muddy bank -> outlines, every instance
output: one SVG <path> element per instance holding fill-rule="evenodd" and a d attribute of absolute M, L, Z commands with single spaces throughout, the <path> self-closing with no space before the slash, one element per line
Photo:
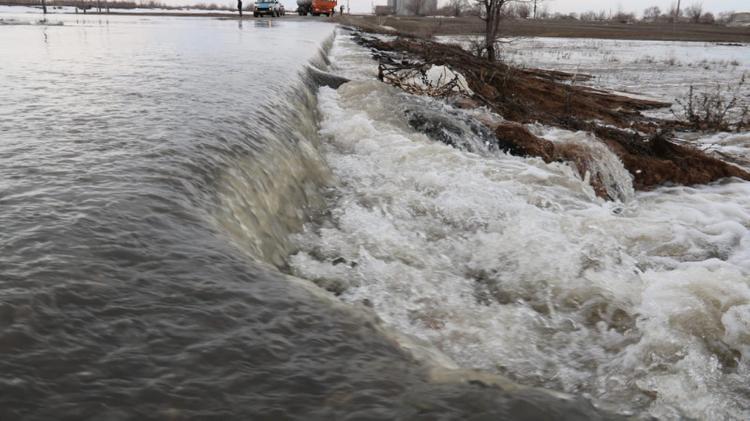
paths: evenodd
<path fill-rule="evenodd" d="M 573 144 L 559 145 L 533 134 L 523 125 L 536 123 L 568 130 L 589 132 L 608 147 L 622 162 L 633 178 L 633 185 L 636 190 L 648 190 L 664 184 L 692 185 L 712 182 L 727 177 L 736 177 L 750 181 L 750 172 L 710 156 L 699 150 L 673 142 L 672 131 L 686 127 L 681 121 L 657 119 L 645 116 L 643 111 L 669 107 L 670 103 L 619 95 L 577 84 L 588 76 L 546 70 L 517 68 L 500 62 L 490 63 L 455 45 L 446 45 L 415 37 L 404 36 L 388 41 L 361 34 L 355 38 L 362 45 L 370 48 L 379 65 L 380 79 L 411 92 L 421 89 L 424 94 L 442 97 L 460 107 L 469 108 L 485 107 L 504 118 L 506 122 L 483 121 L 494 131 L 499 148 L 516 155 L 540 157 L 547 162 L 563 161 L 572 163 L 583 177 L 594 160 L 587 148 Z M 412 86 L 408 82 L 409 78 L 424 79 L 432 66 L 444 66 L 460 76 L 465 89 L 451 89 L 448 96 L 443 88 Z M 608 197 L 603 180 L 593 176 L 590 181 L 599 196 Z M 457 85 L 458 76 L 453 76 L 453 85 Z"/>

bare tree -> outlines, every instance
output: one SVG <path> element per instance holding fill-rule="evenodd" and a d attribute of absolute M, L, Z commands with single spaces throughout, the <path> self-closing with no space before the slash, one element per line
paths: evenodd
<path fill-rule="evenodd" d="M 511 2 L 511 0 L 476 0 L 481 10 L 480 18 L 485 21 L 485 28 L 484 41 L 481 49 L 486 53 L 488 60 L 495 61 L 497 56 L 496 51 L 496 46 L 500 28 L 500 24 L 503 18 L 503 10 L 505 6 Z"/>
<path fill-rule="evenodd" d="M 695 23 L 699 23 L 703 12 L 702 3 L 695 3 L 690 6 L 686 8 L 685 13 L 690 20 Z"/>
<path fill-rule="evenodd" d="M 515 9 L 515 15 L 520 18 L 524 19 L 528 19 L 531 15 L 531 10 L 528 4 L 524 3 L 522 3 L 517 5 Z"/>
<path fill-rule="evenodd" d="M 635 21 L 635 14 L 631 12 L 631 13 L 626 12 L 620 9 L 619 9 L 617 13 L 613 16 L 612 15 L 611 20 L 618 22 L 625 23 L 627 23 Z"/>
<path fill-rule="evenodd" d="M 546 0 L 532 0 L 533 5 L 532 10 L 533 19 L 535 19 L 539 18 L 538 9 L 538 4 Z"/>
<path fill-rule="evenodd" d="M 670 8 L 669 14 L 672 18 L 673 22 L 674 22 L 678 21 L 682 14 L 681 7 L 681 0 L 678 0 L 676 4 L 674 3 L 673 2 Z"/>
<path fill-rule="evenodd" d="M 714 15 L 710 12 L 706 12 L 701 16 L 700 21 L 701 23 L 708 24 L 714 24 L 716 20 Z"/>
<path fill-rule="evenodd" d="M 724 12 L 720 12 L 717 18 L 718 23 L 726 24 L 732 21 L 732 16 L 736 13 L 733 11 L 726 11 Z"/>
<path fill-rule="evenodd" d="M 592 11 L 588 11 L 580 14 L 580 20 L 583 21 L 595 21 L 596 19 L 596 13 Z"/>
<path fill-rule="evenodd" d="M 653 6 L 644 10 L 643 15 L 644 20 L 652 20 L 654 21 L 658 19 L 661 15 L 661 9 L 657 6 Z"/>
<path fill-rule="evenodd" d="M 467 0 L 450 0 L 448 7 L 450 12 L 452 16 L 458 17 L 462 14 L 464 10 L 468 8 L 468 4 Z"/>

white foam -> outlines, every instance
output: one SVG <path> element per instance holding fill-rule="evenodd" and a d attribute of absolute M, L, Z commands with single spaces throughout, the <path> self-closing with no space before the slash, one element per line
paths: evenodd
<path fill-rule="evenodd" d="M 620 200 L 624 202 L 632 200 L 635 194 L 633 186 L 633 178 L 616 155 L 602 142 L 593 135 L 585 132 L 574 132 L 562 129 L 543 126 L 537 124 L 529 126 L 535 134 L 553 142 L 561 144 L 575 145 L 578 149 L 586 152 L 589 158 L 587 163 L 589 174 L 580 174 L 581 177 L 587 180 L 593 177 L 599 177 L 607 191 L 608 196 L 614 200 Z"/>
<path fill-rule="evenodd" d="M 330 218 L 309 225 L 293 240 L 299 250 L 289 261 L 295 274 L 308 279 L 324 279 L 345 286 L 341 298 L 352 303 L 367 300 L 388 326 L 431 343 L 462 367 L 496 371 L 526 384 L 589 395 L 599 403 L 623 411 L 644 410 L 663 418 L 740 419 L 750 418 L 750 397 L 746 380 L 750 370 L 750 182 L 729 181 L 701 187 L 665 187 L 652 192 L 635 194 L 623 204 L 601 201 L 570 166 L 504 155 L 482 156 L 448 147 L 410 129 L 392 109 L 400 93 L 375 81 L 353 81 L 336 90 L 320 89 L 321 133 L 327 140 L 325 156 L 338 181 Z M 339 38 L 333 52 L 334 62 L 365 65 L 360 51 Z M 542 129 L 556 140 L 579 134 Z M 371 69 L 362 67 L 360 75 L 371 75 Z"/>

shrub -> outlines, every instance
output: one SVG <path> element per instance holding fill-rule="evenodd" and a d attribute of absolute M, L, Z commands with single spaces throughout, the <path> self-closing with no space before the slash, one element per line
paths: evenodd
<path fill-rule="evenodd" d="M 744 74 L 734 89 L 729 87 L 723 88 L 718 84 L 715 89 L 697 92 L 691 84 L 688 94 L 684 98 L 676 100 L 678 109 L 673 111 L 676 117 L 686 123 L 695 130 L 706 131 L 729 131 L 734 130 L 739 131 L 750 127 L 750 107 L 746 104 L 740 104 L 740 92 L 747 80 Z"/>
<path fill-rule="evenodd" d="M 714 24 L 715 22 L 715 18 L 713 14 L 709 12 L 703 14 L 700 19 L 700 23 L 709 24 Z"/>

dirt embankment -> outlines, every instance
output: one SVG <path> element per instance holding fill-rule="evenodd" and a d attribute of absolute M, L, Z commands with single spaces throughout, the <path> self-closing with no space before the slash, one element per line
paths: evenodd
<path fill-rule="evenodd" d="M 721 25 L 686 23 L 641 23 L 627 24 L 616 22 L 585 22 L 570 20 L 526 20 L 512 19 L 503 22 L 503 36 L 524 36 L 614 39 L 688 41 L 734 43 L 750 43 L 750 28 L 728 27 Z M 386 26 L 396 29 L 399 33 L 423 36 L 430 35 L 467 35 L 484 33 L 484 22 L 476 17 L 442 18 L 429 17 L 365 16 L 356 16 L 346 15 L 333 17 L 335 20 L 345 24 L 373 28 Z"/>
<path fill-rule="evenodd" d="M 366 36 L 357 36 L 358 42 L 371 49 L 375 58 L 380 62 L 381 74 L 394 74 L 392 69 L 423 69 L 434 65 L 445 66 L 463 75 L 472 92 L 469 97 L 456 102 L 466 107 L 485 106 L 505 118 L 505 122 L 491 124 L 500 148 L 513 154 L 539 157 L 547 162 L 564 161 L 573 163 L 581 174 L 585 174 L 592 162 L 589 149 L 582 145 L 554 143 L 533 134 L 523 125 L 535 122 L 574 131 L 585 131 L 593 134 L 621 159 L 626 169 L 632 174 L 636 190 L 646 190 L 668 183 L 689 185 L 706 183 L 727 177 L 738 177 L 750 181 L 750 173 L 692 148 L 669 141 L 672 131 L 683 127 L 681 122 L 645 117 L 641 111 L 666 107 L 668 103 L 622 96 L 576 84 L 574 79 L 580 76 L 559 72 L 534 69 L 519 69 L 500 62 L 491 63 L 454 45 L 447 45 L 412 37 L 399 37 L 389 42 Z M 595 178 L 590 181 L 598 195 L 606 197 L 607 188 L 601 179 Z"/>

